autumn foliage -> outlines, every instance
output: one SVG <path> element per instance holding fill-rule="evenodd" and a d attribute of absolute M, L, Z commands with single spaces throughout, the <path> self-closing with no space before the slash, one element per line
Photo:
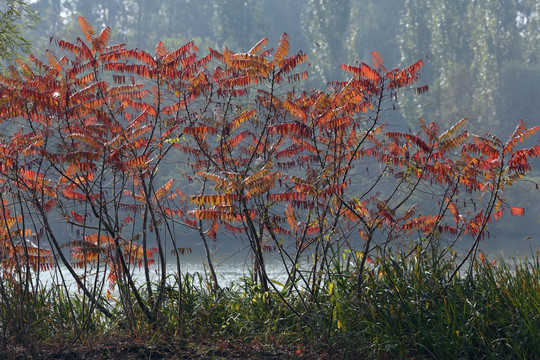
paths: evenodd
<path fill-rule="evenodd" d="M 379 53 L 373 52 L 372 64 L 342 65 L 348 80 L 330 83 L 327 91 L 302 89 L 302 81 L 308 77 L 305 53 L 290 53 L 288 34 L 283 34 L 275 50 L 267 48 L 265 38 L 244 54 L 210 49 L 208 56 L 199 57 L 197 47 L 191 42 L 171 52 L 158 42 L 154 54 L 120 45 L 109 45 L 109 27 L 97 34 L 84 18 L 79 19 L 83 37 L 73 42 L 57 40 L 58 49 L 47 52 L 44 61 L 32 56 L 0 77 L 0 118 L 3 126 L 0 147 L 0 198 L 1 204 L 0 253 L 3 275 L 21 281 L 33 272 L 62 264 L 71 272 L 80 289 L 106 314 L 112 314 L 74 269 L 86 267 L 105 272 L 111 285 L 120 283 L 127 299 L 130 293 L 150 322 L 156 320 L 163 302 L 169 257 L 177 260 L 194 245 L 185 243 L 176 232 L 191 228 L 202 238 L 215 287 L 219 287 L 208 243 L 230 235 L 250 247 L 254 276 L 265 291 L 273 290 L 265 269 L 268 253 L 277 254 L 288 272 L 288 286 L 316 294 L 322 281 L 332 275 L 331 259 L 347 250 L 357 267 L 357 284 L 359 293 L 369 252 L 416 241 L 422 246 L 441 241 L 451 244 L 467 236 L 474 238 L 468 257 L 472 256 L 487 232 L 487 225 L 507 212 L 521 216 L 524 210 L 505 203 L 502 192 L 531 171 L 531 161 L 540 155 L 540 146 L 520 147 L 522 142 L 536 133 L 540 127 L 529 129 L 522 121 L 506 141 L 489 134 L 468 134 L 466 118 L 443 132 L 436 123 L 419 119 L 417 131 L 403 131 L 404 127 L 385 124 L 383 115 L 396 106 L 395 100 L 405 89 L 426 92 L 426 86 L 416 87 L 423 64 L 422 60 L 402 69 L 387 69 Z M 144 302 L 132 274 L 133 267 L 143 267 L 151 302 Z M 150 264 L 160 273 L 156 286 L 150 280 Z"/>

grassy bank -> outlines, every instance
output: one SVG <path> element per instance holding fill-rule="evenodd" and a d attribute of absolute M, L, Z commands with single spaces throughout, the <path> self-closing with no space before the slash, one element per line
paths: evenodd
<path fill-rule="evenodd" d="M 526 359 L 537 358 L 540 345 L 540 266 L 538 254 L 527 260 L 514 261 L 477 259 L 470 272 L 451 277 L 457 263 L 455 258 L 433 253 L 414 251 L 407 256 L 400 254 L 374 258 L 370 268 L 364 275 L 361 297 L 358 297 L 355 270 L 348 265 L 336 265 L 331 276 L 313 293 L 277 284 L 274 291 L 262 292 L 259 285 L 248 279 L 224 289 L 213 290 L 208 279 L 198 275 L 171 276 L 166 293 L 166 303 L 157 323 L 149 324 L 130 298 L 109 300 L 114 318 L 110 319 L 101 314 L 83 294 L 67 294 L 62 286 L 26 288 L 6 278 L 2 280 L 0 309 L 1 353 L 3 357 L 70 354 L 76 349 L 112 339 L 129 339 L 147 349 L 133 357 L 174 357 L 184 353 L 205 358 L 200 346 L 208 346 L 208 358 L 220 358 L 219 351 L 236 351 L 243 356 L 278 358 L 323 356 L 341 358 L 360 356 L 375 358 L 507 358 Z"/>

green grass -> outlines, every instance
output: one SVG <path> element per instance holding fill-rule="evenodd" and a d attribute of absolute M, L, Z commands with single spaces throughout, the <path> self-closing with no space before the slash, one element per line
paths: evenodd
<path fill-rule="evenodd" d="M 172 278 L 167 287 L 165 302 L 157 324 L 148 324 L 138 307 L 113 301 L 115 320 L 108 319 L 92 308 L 88 300 L 77 294 L 68 296 L 60 286 L 23 293 L 16 284 L 3 280 L 0 308 L 0 337 L 3 345 L 16 343 L 31 344 L 36 347 L 52 343 L 68 344 L 86 339 L 129 333 L 136 337 L 147 338 L 149 342 L 173 338 L 191 341 L 199 339 L 218 342 L 228 340 L 249 344 L 254 342 L 290 346 L 320 354 L 335 354 L 339 357 L 363 356 L 376 359 L 381 358 L 493 359 L 502 358 L 528 359 L 537 358 L 540 345 L 540 267 L 538 254 L 529 260 L 506 261 L 499 258 L 496 264 L 475 262 L 472 273 L 450 278 L 458 262 L 452 257 L 443 257 L 438 253 L 416 251 L 406 258 L 403 254 L 379 256 L 365 274 L 361 298 L 357 294 L 355 269 L 336 261 L 335 267 L 316 295 L 282 290 L 263 293 L 260 286 L 248 278 L 228 288 L 212 292 L 208 279 L 198 275 L 186 275 L 181 278 Z"/>

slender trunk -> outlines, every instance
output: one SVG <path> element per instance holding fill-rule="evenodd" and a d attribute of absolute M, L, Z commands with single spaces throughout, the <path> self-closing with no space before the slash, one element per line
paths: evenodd
<path fill-rule="evenodd" d="M 200 236 L 203 241 L 203 245 L 204 247 L 206 260 L 209 268 L 212 281 L 213 285 L 213 290 L 217 290 L 220 288 L 218 282 L 217 276 L 214 268 L 211 253 L 206 236 L 203 231 L 202 228 L 202 221 L 199 221 L 198 231 L 199 231 Z"/>

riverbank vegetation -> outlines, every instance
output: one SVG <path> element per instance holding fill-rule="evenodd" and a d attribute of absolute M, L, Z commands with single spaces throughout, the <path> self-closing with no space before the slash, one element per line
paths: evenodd
<path fill-rule="evenodd" d="M 407 252 L 372 258 L 372 266 L 364 275 L 364 290 L 360 298 L 356 294 L 355 268 L 335 258 L 332 275 L 321 287 L 316 297 L 301 293 L 292 293 L 288 287 L 280 287 L 278 292 L 265 292 L 249 278 L 218 291 L 214 290 L 209 277 L 199 274 L 184 275 L 183 279 L 171 279 L 167 286 L 163 309 L 156 323 L 148 323 L 140 310 L 127 311 L 117 298 L 109 299 L 113 318 L 108 318 L 98 311 L 93 311 L 82 293 L 66 293 L 61 287 L 51 288 L 36 287 L 34 292 L 25 293 L 14 286 L 2 286 L 3 301 L 0 306 L 2 337 L 2 354 L 24 357 L 55 358 L 72 356 L 98 358 L 114 354 L 136 358 L 183 358 L 225 358 L 236 355 L 247 358 L 436 358 L 505 358 L 528 359 L 535 358 L 540 344 L 540 267 L 538 255 L 528 260 L 486 259 L 483 255 L 474 260 L 472 275 L 451 277 L 458 261 L 454 256 L 416 247 Z M 144 294 L 144 302 L 151 303 L 148 294 Z"/>
<path fill-rule="evenodd" d="M 32 55 L 0 77 L 2 136 L 0 144 L 0 199 L 1 323 L 3 350 L 20 343 L 33 355 L 54 338 L 68 348 L 90 339 L 125 333 L 147 339 L 236 340 L 281 345 L 296 355 L 396 357 L 464 357 L 529 356 L 538 344 L 538 256 L 513 264 L 492 262 L 479 250 L 489 236 L 488 226 L 504 216 L 523 216 L 524 208 L 508 203 L 503 192 L 526 177 L 540 150 L 533 138 L 540 127 L 529 128 L 522 120 L 506 140 L 489 133 L 469 134 L 465 117 L 443 132 L 437 123 L 419 119 L 416 131 L 385 121 L 403 92 L 426 93 L 427 85 L 417 85 L 423 60 L 402 68 L 388 69 L 378 52 L 372 52 L 372 64 L 342 65 L 349 79 L 329 83 L 327 91 L 301 88 L 309 75 L 306 54 L 290 52 L 287 33 L 272 50 L 264 38 L 245 53 L 212 50 L 200 59 L 197 47 L 191 42 L 171 52 L 159 41 L 153 54 L 119 44 L 109 46 L 110 28 L 97 33 L 84 17 L 79 18 L 82 37 L 73 42 L 57 39 L 43 61 Z M 249 250 L 249 278 L 224 288 L 216 269 L 214 245 L 225 241 Z M 182 272 L 183 256 L 201 245 L 208 273 L 203 276 Z M 268 274 L 269 259 L 277 259 L 285 277 L 278 282 Z M 41 286 L 40 273 L 63 268 L 52 285 Z M 135 278 L 134 269 L 142 269 L 142 278 Z M 469 242 L 464 252 L 454 249 Z M 78 290 L 67 288 L 68 278 Z"/>

